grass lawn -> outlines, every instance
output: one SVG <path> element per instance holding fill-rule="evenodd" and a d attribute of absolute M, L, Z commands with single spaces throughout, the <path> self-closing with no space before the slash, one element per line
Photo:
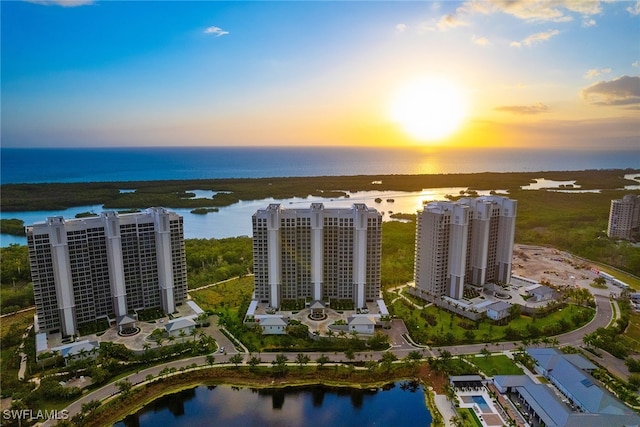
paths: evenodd
<path fill-rule="evenodd" d="M 422 310 L 417 309 L 404 300 L 400 299 L 391 304 L 386 301 L 391 313 L 403 319 L 409 330 L 411 337 L 417 342 L 424 344 L 447 345 L 466 343 L 474 343 L 504 341 L 517 341 L 528 336 L 527 327 L 535 326 L 540 332 L 539 337 L 555 334 L 545 334 L 544 328 L 558 325 L 561 321 L 569 324 L 572 330 L 586 323 L 592 318 L 595 311 L 590 308 L 570 305 L 563 309 L 554 312 L 543 318 L 534 319 L 527 316 L 522 316 L 506 325 L 496 325 L 490 320 L 486 318 L 476 324 L 472 321 L 461 317 L 432 305 Z M 579 325 L 573 323 L 574 316 L 581 312 L 587 312 L 586 320 Z M 514 339 L 505 337 L 505 331 L 507 327 L 520 333 L 522 337 Z"/>
<path fill-rule="evenodd" d="M 624 333 L 625 337 L 635 342 L 637 346 L 640 346 L 640 314 L 632 312 L 630 316 L 629 324 Z"/>
<path fill-rule="evenodd" d="M 475 413 L 472 408 L 457 408 L 457 413 L 459 418 L 462 422 L 461 424 L 457 424 L 463 427 L 482 427 L 482 424 Z"/>
<path fill-rule="evenodd" d="M 511 359 L 504 355 L 493 355 L 495 356 L 484 357 L 486 356 L 474 357 L 467 360 L 476 365 L 482 372 L 489 376 L 502 375 L 520 375 L 524 374 L 523 370 L 516 365 Z"/>
<path fill-rule="evenodd" d="M 254 281 L 253 275 L 240 278 L 229 281 L 197 291 L 190 291 L 191 296 L 202 309 L 217 310 L 218 306 L 237 307 L 241 305 L 242 301 L 250 299 L 253 291 Z"/>

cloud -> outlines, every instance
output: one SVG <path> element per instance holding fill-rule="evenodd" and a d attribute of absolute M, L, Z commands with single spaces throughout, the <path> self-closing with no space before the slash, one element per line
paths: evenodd
<path fill-rule="evenodd" d="M 473 0 L 465 2 L 456 12 L 469 14 L 478 13 L 486 15 L 494 13 L 503 13 L 530 22 L 569 22 L 573 20 L 572 13 L 581 14 L 583 18 L 602 13 L 599 1 L 551 0 L 496 0 L 489 2 L 485 0 Z"/>
<path fill-rule="evenodd" d="M 596 21 L 593 17 L 602 13 L 601 3 L 612 0 L 497 0 L 490 1 L 481 0 L 468 0 L 460 5 L 454 12 L 441 18 L 437 25 L 437 29 L 444 30 L 452 27 L 451 23 L 459 23 L 454 26 L 468 25 L 466 18 L 476 14 L 488 15 L 500 13 L 528 22 L 547 22 L 564 23 L 573 21 L 576 14 L 582 18 L 582 26 L 586 28 L 596 26 Z M 640 0 L 635 5 L 627 8 L 628 12 L 635 15 L 640 14 Z M 518 42 L 514 42 L 511 46 L 519 46 Z M 429 30 L 435 30 L 432 26 Z"/>
<path fill-rule="evenodd" d="M 439 20 L 436 27 L 442 31 L 449 29 L 461 26 L 466 26 L 469 24 L 462 20 L 455 14 L 449 14 L 444 16 Z"/>
<path fill-rule="evenodd" d="M 635 15 L 640 15 L 640 0 L 639 0 L 632 6 L 628 6 L 630 7 L 626 8 L 626 11 L 632 15 L 637 16 Z"/>
<path fill-rule="evenodd" d="M 549 110 L 548 106 L 542 103 L 537 103 L 533 105 L 523 105 L 503 106 L 494 108 L 495 111 L 506 112 L 521 115 L 531 115 L 535 114 L 544 113 Z"/>
<path fill-rule="evenodd" d="M 395 26 L 396 31 L 399 33 L 405 32 L 407 28 L 406 24 L 400 23 Z"/>
<path fill-rule="evenodd" d="M 611 72 L 611 68 L 603 68 L 601 69 L 591 69 L 587 71 L 584 77 L 588 79 L 590 79 L 598 76 L 602 74 L 607 74 Z"/>
<path fill-rule="evenodd" d="M 632 64 L 632 67 L 637 68 L 640 66 L 640 62 L 636 60 L 636 62 L 635 60 Z"/>
<path fill-rule="evenodd" d="M 536 33 L 531 35 L 519 42 L 515 41 L 510 43 L 510 46 L 515 47 L 521 47 L 522 45 L 531 46 L 546 41 L 559 34 L 559 30 L 548 30 L 548 31 Z"/>
<path fill-rule="evenodd" d="M 471 40 L 472 40 L 473 43 L 481 46 L 485 46 L 490 45 L 490 43 L 488 39 L 484 37 L 477 37 L 474 35 Z"/>
<path fill-rule="evenodd" d="M 89 5 L 93 4 L 95 2 L 92 0 L 25 0 L 30 3 L 43 5 L 48 6 L 74 7 Z"/>
<path fill-rule="evenodd" d="M 207 28 L 204 31 L 205 34 L 213 34 L 217 36 L 215 37 L 218 37 L 229 34 L 229 32 L 222 29 L 216 26 L 211 26 Z"/>
<path fill-rule="evenodd" d="M 581 91 L 582 97 L 589 103 L 593 105 L 604 106 L 623 106 L 640 107 L 640 77 L 634 76 L 623 76 L 610 81 L 601 81 L 593 84 L 585 88 Z"/>

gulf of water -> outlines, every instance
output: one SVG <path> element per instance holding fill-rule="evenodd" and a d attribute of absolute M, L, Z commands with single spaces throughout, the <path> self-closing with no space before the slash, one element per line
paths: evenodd
<path fill-rule="evenodd" d="M 608 150 L 455 149 L 440 150 L 420 148 L 285 148 L 173 147 L 169 148 L 34 149 L 2 148 L 0 152 L 0 175 L 2 183 L 76 182 L 202 179 L 213 178 L 236 178 L 394 174 L 472 173 L 481 172 L 529 172 L 538 171 L 640 168 L 640 149 L 623 151 Z"/>
<path fill-rule="evenodd" d="M 195 426 L 304 426 L 308 427 L 343 426 L 430 426 L 432 418 L 425 404 L 424 390 L 419 384 L 403 382 L 390 385 L 382 389 L 366 390 L 346 388 L 331 388 L 320 386 L 273 389 L 262 389 L 236 388 L 228 386 L 201 386 L 162 397 L 115 425 L 116 427 Z"/>

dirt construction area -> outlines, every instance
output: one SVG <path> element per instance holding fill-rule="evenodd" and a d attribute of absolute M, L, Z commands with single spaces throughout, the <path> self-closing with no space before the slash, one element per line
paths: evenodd
<path fill-rule="evenodd" d="M 588 262 L 556 249 L 537 246 L 515 244 L 513 254 L 512 274 L 539 282 L 548 282 L 554 285 L 563 287 L 568 286 L 572 287 L 576 286 L 589 289 L 594 294 L 608 295 L 612 293 L 619 294 L 621 289 L 607 282 L 608 289 L 600 289 L 589 286 L 598 275 L 591 270 L 592 266 Z"/>

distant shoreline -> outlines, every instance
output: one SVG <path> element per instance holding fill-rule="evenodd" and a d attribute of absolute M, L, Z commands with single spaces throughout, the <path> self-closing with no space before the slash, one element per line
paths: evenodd
<path fill-rule="evenodd" d="M 574 181 L 581 189 L 622 190 L 635 181 L 624 180 L 624 175 L 640 173 L 639 168 L 570 171 L 510 172 L 495 172 L 440 174 L 343 175 L 331 176 L 253 178 L 224 178 L 177 180 L 130 181 L 65 183 L 0 184 L 2 199 L 1 212 L 22 211 L 57 210 L 78 206 L 103 205 L 105 209 L 117 208 L 142 209 L 152 206 L 161 206 L 169 208 L 211 208 L 228 206 L 241 201 L 258 200 L 270 197 L 277 199 L 315 195 L 330 197 L 344 196 L 346 191 L 419 191 L 430 188 L 461 187 L 477 190 L 505 189 L 515 193 L 538 178 L 562 181 Z M 212 198 L 193 198 L 188 192 L 193 190 L 211 190 L 217 192 Z M 120 190 L 137 190 L 124 192 Z"/>

